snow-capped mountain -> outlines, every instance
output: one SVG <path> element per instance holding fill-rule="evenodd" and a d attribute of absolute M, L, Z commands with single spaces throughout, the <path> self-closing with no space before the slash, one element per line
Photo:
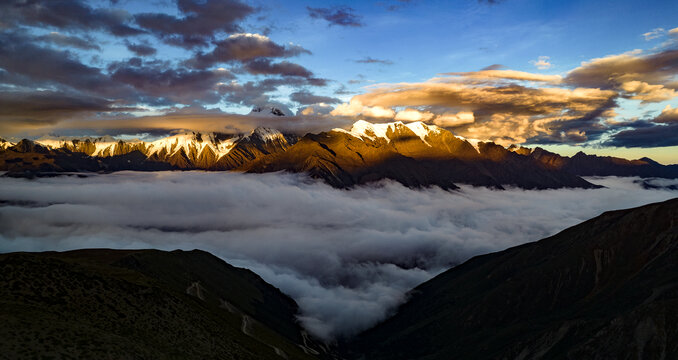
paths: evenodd
<path fill-rule="evenodd" d="M 551 153 L 539 148 L 533 149 L 514 146 L 506 148 L 490 142 L 477 142 L 457 136 L 445 129 L 420 122 L 374 124 L 360 120 L 349 129 L 338 129 L 299 137 L 268 128 L 258 128 L 246 134 L 231 134 L 188 132 L 177 134 L 150 142 L 136 140 L 122 141 L 110 137 L 71 139 L 42 139 L 35 141 L 23 140 L 16 144 L 0 141 L 0 169 L 15 174 L 62 171 L 169 170 L 176 169 L 235 170 L 259 173 L 277 171 L 302 172 L 325 181 L 330 185 L 343 188 L 385 179 L 391 179 L 411 187 L 436 185 L 448 189 L 458 188 L 456 184 L 467 184 L 500 188 L 507 186 L 526 188 L 595 187 L 579 176 L 586 175 L 604 175 L 678 177 L 678 166 L 665 166 L 648 159 L 629 160 L 591 156 L 582 153 L 570 158 Z"/>
<path fill-rule="evenodd" d="M 3 150 L 9 147 L 14 145 L 14 144 L 1 138 L 0 139 L 0 150 Z"/>

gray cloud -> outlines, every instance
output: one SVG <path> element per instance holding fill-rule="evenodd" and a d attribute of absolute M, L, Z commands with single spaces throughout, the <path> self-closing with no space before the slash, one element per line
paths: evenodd
<path fill-rule="evenodd" d="M 140 43 L 138 44 L 128 42 L 125 44 L 128 49 L 136 55 L 139 56 L 148 56 L 155 55 L 158 51 L 153 47 L 147 44 Z"/>
<path fill-rule="evenodd" d="M 219 93 L 217 84 L 234 78 L 230 71 L 224 70 L 194 70 L 182 68 L 173 68 L 161 62 L 145 62 L 135 59 L 139 61 L 131 61 L 114 64 L 110 67 L 112 81 L 133 86 L 137 90 L 156 99 L 154 101 L 168 100 L 167 104 L 181 103 L 188 104 L 195 102 L 200 103 L 217 103 L 221 97 Z"/>
<path fill-rule="evenodd" d="M 302 91 L 295 92 L 290 95 L 290 100 L 291 100 L 303 105 L 308 105 L 320 103 L 330 104 L 341 103 L 341 100 L 337 98 L 326 96 L 320 96 L 316 95 L 304 90 Z"/>
<path fill-rule="evenodd" d="M 244 69 L 251 74 L 260 75 L 276 75 L 298 77 L 309 78 L 313 78 L 313 73 L 309 70 L 302 66 L 288 61 L 282 61 L 277 63 L 273 63 L 268 59 L 257 59 L 249 62 L 244 65 Z"/>
<path fill-rule="evenodd" d="M 143 28 L 153 33 L 170 44 L 187 48 L 192 48 L 198 46 L 207 46 L 217 32 L 235 32 L 240 30 L 238 23 L 256 11 L 254 8 L 238 0 L 209 0 L 205 1 L 187 0 L 176 0 L 180 16 L 174 16 L 162 13 L 145 13 L 136 15 L 135 20 Z"/>
<path fill-rule="evenodd" d="M 611 136 L 609 140 L 605 141 L 603 145 L 610 146 L 633 148 L 648 148 L 653 147 L 678 146 L 678 122 L 663 125 L 658 125 L 643 127 L 621 131 Z"/>
<path fill-rule="evenodd" d="M 77 0 L 33 0 L 29 1 L 21 0 L 0 1 L 0 23 L 14 26 L 23 25 L 38 27 L 52 27 L 57 29 L 91 31 L 95 30 L 107 32 L 117 36 L 128 36 L 141 34 L 145 32 L 130 25 L 132 16 L 124 10 L 114 9 L 92 8 L 83 1 Z"/>
<path fill-rule="evenodd" d="M 355 60 L 353 61 L 357 63 L 372 64 L 392 65 L 393 63 L 392 61 L 384 59 L 378 59 L 370 57 L 365 57 L 360 59 Z"/>
<path fill-rule="evenodd" d="M 65 35 L 57 32 L 51 32 L 51 33 L 37 37 L 36 40 L 40 41 L 54 44 L 63 47 L 71 47 L 80 49 L 85 50 L 101 50 L 101 48 L 90 39 L 85 39 L 80 37 L 74 36 Z"/>
<path fill-rule="evenodd" d="M 207 53 L 198 52 L 195 57 L 187 61 L 186 64 L 198 68 L 206 68 L 219 63 L 226 63 L 235 61 L 244 62 L 264 58 L 285 58 L 311 53 L 299 45 L 281 45 L 276 43 L 265 36 L 257 34 L 235 34 L 214 43 L 216 47 L 211 51 Z"/>
<path fill-rule="evenodd" d="M 360 15 L 355 14 L 355 10 L 351 7 L 345 6 L 330 8 L 315 8 L 307 6 L 307 10 L 311 18 L 318 19 L 323 19 L 328 22 L 329 26 L 336 25 L 340 26 L 357 27 L 363 26 Z"/>
<path fill-rule="evenodd" d="M 465 187 L 460 192 L 447 192 L 437 189 L 411 190 L 394 183 L 386 182 L 349 191 L 334 189 L 301 176 L 280 174 L 253 175 L 232 173 L 184 172 L 136 173 L 123 172 L 84 178 L 59 177 L 31 180 L 0 177 L 0 251 L 61 250 L 88 247 L 187 249 L 200 248 L 211 252 L 236 265 L 249 267 L 296 299 L 301 304 L 301 322 L 316 335 L 328 338 L 355 333 L 382 319 L 403 300 L 407 290 L 447 268 L 472 256 L 543 238 L 607 210 L 630 207 L 675 197 L 677 192 L 643 189 L 631 179 L 606 178 L 591 180 L 609 188 L 592 190 L 502 191 Z"/>

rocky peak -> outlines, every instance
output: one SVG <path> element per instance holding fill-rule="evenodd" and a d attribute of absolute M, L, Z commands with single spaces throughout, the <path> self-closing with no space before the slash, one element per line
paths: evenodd
<path fill-rule="evenodd" d="M 276 116 L 285 116 L 284 112 L 278 108 L 274 107 L 262 107 L 259 106 L 255 107 L 251 110 L 250 115 Z"/>

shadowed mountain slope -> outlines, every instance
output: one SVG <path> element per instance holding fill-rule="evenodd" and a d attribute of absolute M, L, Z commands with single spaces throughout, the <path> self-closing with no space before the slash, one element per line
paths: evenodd
<path fill-rule="evenodd" d="M 659 359 L 678 358 L 678 231 L 678 199 L 632 209 L 607 212 L 595 218 L 565 230 L 555 236 L 500 252 L 476 257 L 438 276 L 414 289 L 408 302 L 402 306 L 393 317 L 360 335 L 350 343 L 353 358 L 382 359 Z"/>
<path fill-rule="evenodd" d="M 319 351 L 294 319 L 298 310 L 295 302 L 249 270 L 236 268 L 203 251 L 102 250 L 82 250 L 59 253 L 13 253 L 0 255 L 0 306 L 3 310 L 0 314 L 0 354 L 9 358 L 28 358 L 35 355 L 56 357 L 136 359 L 152 358 L 157 359 L 309 359 L 318 358 Z"/>

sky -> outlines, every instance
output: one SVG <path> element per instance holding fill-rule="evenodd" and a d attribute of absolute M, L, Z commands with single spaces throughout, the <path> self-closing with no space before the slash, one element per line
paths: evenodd
<path fill-rule="evenodd" d="M 300 133 L 346 127 L 360 118 L 374 122 L 421 121 L 442 126 L 466 138 L 544 147 L 569 156 L 577 151 L 634 158 L 648 156 L 664 163 L 678 163 L 678 1 L 457 1 L 391 0 L 362 1 L 116 0 L 10 0 L 0 3 L 0 136 L 11 139 L 52 135 L 92 135 L 157 136 L 183 130 L 214 131 L 247 131 L 263 123 L 260 116 L 249 115 L 253 107 L 276 107 L 288 115 L 266 125 Z"/>

